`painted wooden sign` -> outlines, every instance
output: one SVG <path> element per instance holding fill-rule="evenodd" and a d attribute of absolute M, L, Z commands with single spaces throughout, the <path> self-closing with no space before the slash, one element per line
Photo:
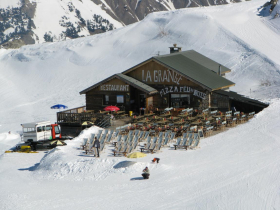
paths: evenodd
<path fill-rule="evenodd" d="M 107 91 L 124 92 L 129 92 L 130 89 L 128 84 L 127 84 L 120 80 L 116 78 L 113 79 L 103 84 L 98 87 L 99 91 Z"/>
<path fill-rule="evenodd" d="M 174 83 L 178 85 L 180 85 L 180 81 L 182 80 L 182 76 L 180 75 L 176 72 L 172 70 L 166 69 L 168 70 L 142 70 L 142 80 L 145 84 L 146 82 L 157 83 L 163 83 L 167 82 L 170 83 Z"/>
<path fill-rule="evenodd" d="M 109 85 L 101 85 L 100 88 L 101 91 L 122 91 L 124 92 L 129 91 L 129 85 L 120 85 L 114 84 L 116 85 L 112 84 L 107 84 Z"/>
<path fill-rule="evenodd" d="M 161 97 L 169 93 L 192 93 L 193 95 L 203 99 L 205 99 L 206 95 L 207 94 L 202 92 L 187 86 L 169 86 L 164 88 L 159 91 L 161 96 Z"/>

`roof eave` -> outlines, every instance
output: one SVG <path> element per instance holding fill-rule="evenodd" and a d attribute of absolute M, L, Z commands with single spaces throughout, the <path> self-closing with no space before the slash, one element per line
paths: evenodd
<path fill-rule="evenodd" d="M 155 90 L 157 91 L 152 90 L 154 91 L 149 91 L 135 84 L 134 83 L 124 79 L 121 77 L 117 75 L 116 74 L 116 78 L 117 78 L 134 87 L 144 92 L 149 94 L 153 94 L 153 92 L 157 93 L 159 91 Z"/>
<path fill-rule="evenodd" d="M 235 86 L 234 82 L 233 84 L 225 86 L 218 88 L 212 89 L 212 91 L 219 90 L 220 90 L 234 86 Z"/>

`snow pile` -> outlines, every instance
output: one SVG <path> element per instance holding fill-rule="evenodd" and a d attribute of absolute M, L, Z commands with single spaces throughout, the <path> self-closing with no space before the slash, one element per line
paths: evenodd
<path fill-rule="evenodd" d="M 70 141 L 66 141 L 68 145 L 62 147 L 58 147 L 52 150 L 45 155 L 37 166 L 34 172 L 34 178 L 47 179 L 57 179 L 70 180 L 81 181 L 86 179 L 99 181 L 105 179 L 109 176 L 115 174 L 129 173 L 133 173 L 137 172 L 146 165 L 149 164 L 144 162 L 142 163 L 137 163 L 131 166 L 117 169 L 113 167 L 118 164 L 123 158 L 113 157 L 112 149 L 115 148 L 111 145 L 106 145 L 106 149 L 100 156 L 104 158 L 93 158 L 92 155 L 85 155 L 83 150 L 80 150 L 80 146 L 84 138 L 90 138 L 90 135 L 93 133 L 97 134 L 100 128 L 96 126 L 92 126 L 91 128 L 85 130 L 77 137 Z M 107 158 L 105 157 L 110 156 Z"/>
<path fill-rule="evenodd" d="M 11 132 L 10 133 L 8 132 L 3 132 L 5 133 L 0 133 L 0 154 L 4 153 L 5 151 L 10 149 L 15 145 L 20 142 L 20 138 L 19 134 Z"/>
<path fill-rule="evenodd" d="M 12 8 L 13 7 L 19 7 L 21 5 L 19 0 L 1 0 L 0 3 L 0 8 L 4 8 L 8 7 Z"/>

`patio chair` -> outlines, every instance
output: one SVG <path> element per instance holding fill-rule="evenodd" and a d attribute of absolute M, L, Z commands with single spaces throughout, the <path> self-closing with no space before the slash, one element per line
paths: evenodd
<path fill-rule="evenodd" d="M 132 136 L 134 131 L 132 130 L 130 130 L 128 134 L 128 136 Z"/>
<path fill-rule="evenodd" d="M 169 137 L 167 135 L 164 140 L 163 146 L 166 146 L 167 145 L 169 141 Z"/>
<path fill-rule="evenodd" d="M 143 137 L 144 133 L 144 131 L 140 131 L 139 134 L 139 138 L 141 139 Z"/>
<path fill-rule="evenodd" d="M 113 134 L 114 133 L 110 133 L 107 138 L 106 141 L 106 143 L 109 143 L 111 141 Z"/>
<path fill-rule="evenodd" d="M 143 140 L 147 139 L 149 135 L 149 131 L 145 131 L 144 137 L 141 139 Z"/>
<path fill-rule="evenodd" d="M 103 150 L 105 146 L 105 142 L 104 141 L 101 145 L 100 143 L 100 151 L 104 151 Z"/>
<path fill-rule="evenodd" d="M 131 153 L 132 149 L 133 151 L 133 146 L 131 145 L 126 147 L 125 151 L 122 152 L 125 157 L 127 156 L 127 154 Z"/>
<path fill-rule="evenodd" d="M 144 150 L 148 150 L 150 147 L 151 143 L 147 142 L 145 146 L 141 148 L 140 149 L 142 153 L 143 151 Z"/>
<path fill-rule="evenodd" d="M 191 146 L 190 147 L 191 149 L 195 149 L 199 144 L 200 142 L 200 138 L 198 134 L 196 135 L 194 135 L 194 139 Z"/>
<path fill-rule="evenodd" d="M 120 146 L 112 150 L 113 151 L 113 155 L 115 156 L 117 156 L 115 155 L 120 153 L 122 148 L 123 148 L 123 147 L 122 143 Z"/>
<path fill-rule="evenodd" d="M 99 130 L 97 135 L 96 136 L 97 139 L 99 140 L 101 136 L 103 130 Z"/>
<path fill-rule="evenodd" d="M 163 136 L 163 132 L 159 132 L 158 138 L 159 136 L 159 138 Z"/>
<path fill-rule="evenodd" d="M 109 131 L 108 129 L 105 129 L 103 134 L 107 135 Z"/>
<path fill-rule="evenodd" d="M 184 135 L 182 137 L 184 138 L 182 139 L 187 138 L 188 134 L 187 132 L 182 134 Z"/>
<path fill-rule="evenodd" d="M 188 141 L 186 145 L 186 149 L 190 147 L 192 145 L 193 141 L 193 135 L 189 135 Z"/>
<path fill-rule="evenodd" d="M 182 137 L 179 137 L 177 138 L 177 142 L 178 143 L 174 144 L 175 151 L 177 148 L 178 147 L 180 146 L 181 138 Z"/>
<path fill-rule="evenodd" d="M 181 143 L 180 147 L 177 148 L 183 148 L 187 149 L 188 148 L 187 143 L 188 139 L 186 136 L 184 139 L 183 137 L 182 145 Z"/>
<path fill-rule="evenodd" d="M 228 111 L 227 110 L 226 115 L 232 115 L 232 111 Z"/>
<path fill-rule="evenodd" d="M 211 126 L 207 128 L 206 127 L 205 135 L 203 136 L 208 136 L 212 135 L 213 129 L 215 127 Z"/>
<path fill-rule="evenodd" d="M 115 131 L 115 135 L 114 136 L 115 138 L 118 137 L 120 130 L 119 129 Z"/>
<path fill-rule="evenodd" d="M 136 130 L 135 129 L 134 136 L 138 136 L 140 132 L 140 130 Z"/>
<path fill-rule="evenodd" d="M 106 134 L 102 134 L 100 141 L 100 144 L 103 144 L 105 141 L 107 135 Z"/>
<path fill-rule="evenodd" d="M 147 141 L 147 143 L 150 143 L 151 141 L 151 136 L 148 136 Z"/>
<path fill-rule="evenodd" d="M 247 119 L 248 117 L 248 120 L 254 117 L 255 113 L 256 112 L 251 112 L 249 113 Z"/>
<path fill-rule="evenodd" d="M 157 142 L 158 138 L 156 137 L 154 137 L 153 140 L 153 142 L 151 143 L 155 144 Z"/>
<path fill-rule="evenodd" d="M 93 146 L 94 138 L 95 134 L 91 134 L 91 138 L 90 139 L 87 143 L 85 147 L 85 153 L 88 154 L 92 152 L 93 152 Z"/>
<path fill-rule="evenodd" d="M 84 150 L 88 140 L 88 138 L 84 138 L 82 144 L 79 146 Z"/>
<path fill-rule="evenodd" d="M 128 143 L 132 143 L 134 136 L 130 135 L 132 136 L 129 136 L 127 141 Z"/>
<path fill-rule="evenodd" d="M 169 139 L 172 140 L 175 138 L 176 133 L 175 132 L 171 132 L 170 137 Z"/>
<path fill-rule="evenodd" d="M 153 152 L 155 151 L 157 151 L 155 152 L 160 151 L 162 144 L 163 143 L 158 143 L 153 151 Z"/>
<path fill-rule="evenodd" d="M 127 141 L 128 137 L 127 135 L 124 135 L 122 139 L 122 142 L 125 143 Z"/>

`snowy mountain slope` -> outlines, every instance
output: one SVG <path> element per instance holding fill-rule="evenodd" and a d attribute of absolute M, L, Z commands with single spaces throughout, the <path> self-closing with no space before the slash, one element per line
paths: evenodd
<path fill-rule="evenodd" d="M 193 0 L 189 1 L 179 0 L 148 0 L 144 1 L 136 0 L 131 1 L 121 0 L 82 0 L 28 0 L 14 0 L 10 1 L 4 0 L 0 2 L 0 45 L 6 48 L 18 48 L 23 45 L 29 44 L 58 41 L 68 39 L 86 36 L 93 34 L 100 33 L 127 25 L 141 20 L 150 13 L 158 11 L 166 11 L 189 7 L 208 6 L 212 5 L 227 4 L 227 1 L 223 0 L 216 1 L 210 0 Z"/>
<path fill-rule="evenodd" d="M 239 19 L 232 17 L 230 26 L 225 27 L 216 12 L 224 9 L 233 14 L 247 16 L 250 20 L 265 25 L 263 19 L 246 8 L 251 7 L 257 9 L 264 1 L 256 1 L 209 8 L 188 9 L 171 12 L 163 12 L 151 14 L 141 22 L 103 34 L 55 43 L 49 43 L 27 46 L 14 50 L 2 50 L 0 56 L 1 76 L 0 93 L 2 97 L 0 103 L 1 131 L 20 130 L 20 124 L 25 122 L 41 120 L 48 120 L 55 121 L 55 111 L 50 109 L 53 104 L 60 103 L 66 104 L 70 109 L 85 104 L 84 95 L 80 96 L 78 92 L 115 73 L 121 72 L 157 54 L 168 54 L 168 47 L 176 43 L 185 50 L 193 49 L 215 60 L 232 69 L 232 73 L 226 77 L 237 84 L 233 89 L 243 94 L 266 100 L 279 97 L 279 66 L 276 58 L 279 53 L 272 45 L 263 46 L 263 51 L 257 50 L 260 42 L 265 39 L 260 36 L 254 37 L 255 42 L 250 45 L 245 42 L 247 35 L 242 36 L 242 30 L 234 25 L 234 20 L 239 21 Z M 273 35 L 271 42 L 279 42 L 279 38 L 270 28 L 263 26 L 264 31 L 261 35 Z M 251 22 L 244 22 L 244 27 L 252 27 L 252 31 L 256 25 L 250 26 Z M 275 57 L 270 57 L 269 51 L 275 54 Z M 234 27 L 238 28 L 233 35 Z"/>
<path fill-rule="evenodd" d="M 258 0 L 237 4 L 207 8 L 200 8 L 150 14 L 141 22 L 103 34 L 55 43 L 49 43 L 26 46 L 16 50 L 0 50 L 0 184 L 0 205 L 2 210 L 15 209 L 99 209 L 225 209 L 233 210 L 254 209 L 279 209 L 280 205 L 279 192 L 280 184 L 279 147 L 280 106 L 279 95 L 279 52 L 272 43 L 278 44 L 279 38 L 276 33 L 280 26 L 271 16 L 258 16 L 258 10 L 265 0 Z M 78 92 L 111 75 L 122 71 L 158 53 L 163 54 L 168 53 L 168 47 L 175 43 L 187 50 L 193 49 L 233 69 L 227 78 L 237 83 L 233 89 L 245 94 L 271 102 L 270 106 L 259 113 L 249 122 L 237 126 L 217 135 L 202 139 L 198 149 L 194 150 L 175 150 L 171 147 L 163 148 L 161 153 L 149 154 L 144 158 L 133 160 L 123 157 L 112 157 L 112 146 L 106 145 L 105 150 L 99 159 L 86 155 L 79 149 L 82 139 L 97 131 L 96 127 L 85 130 L 65 147 L 60 147 L 49 152 L 43 151 L 34 154 L 14 153 L 2 153 L 7 149 L 14 146 L 21 139 L 16 133 L 20 128 L 21 123 L 45 119 L 55 121 L 55 111 L 49 108 L 56 103 L 63 103 L 71 108 L 82 105 L 85 100 Z M 137 180 L 145 166 L 149 166 L 151 173 L 150 180 Z M 137 162 L 130 167 L 115 169 L 117 163 L 128 160 Z M 160 164 L 150 164 L 153 157 L 160 157 Z M 8 134 L 9 129 L 14 132 Z"/>
<path fill-rule="evenodd" d="M 280 106 L 279 99 L 273 100 L 270 106 L 247 123 L 243 124 L 217 135 L 202 140 L 198 149 L 194 150 L 175 150 L 171 147 L 163 148 L 161 153 L 149 154 L 144 158 L 134 159 L 112 156 L 112 145 L 106 145 L 106 151 L 101 154 L 101 158 L 95 158 L 91 156 L 85 156 L 79 148 L 82 139 L 93 133 L 97 132 L 98 128 L 94 127 L 84 131 L 80 136 L 71 141 L 67 141 L 68 145 L 54 149 L 47 153 L 41 152 L 34 154 L 22 154 L 18 153 L 1 155 L 0 182 L 2 189 L 0 193 L 0 204 L 3 209 L 66 209 L 70 210 L 79 208 L 88 209 L 94 208 L 99 209 L 129 209 L 133 208 L 142 209 L 227 209 L 231 210 L 254 209 L 278 209 L 280 205 L 279 193 L 279 153 L 280 143 L 278 139 L 280 130 L 275 128 L 280 126 L 279 122 Z M 151 175 L 149 180 L 138 180 L 145 165 L 149 167 Z M 115 169 L 114 166 L 121 161 L 135 161 L 136 163 L 130 167 Z M 155 157 L 161 158 L 159 164 L 152 164 L 151 160 Z"/>

